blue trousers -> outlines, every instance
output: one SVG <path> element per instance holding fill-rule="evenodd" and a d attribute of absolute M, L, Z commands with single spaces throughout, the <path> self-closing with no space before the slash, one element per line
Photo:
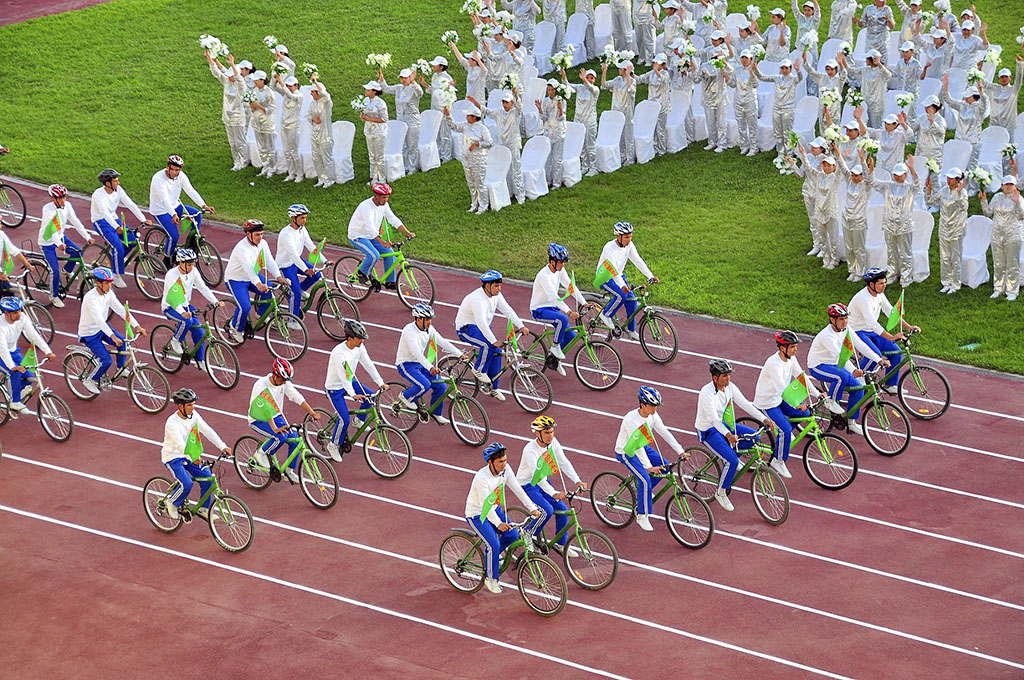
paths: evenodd
<path fill-rule="evenodd" d="M 0 369 L 9 374 L 10 378 L 12 392 L 10 396 L 11 403 L 21 403 L 21 392 L 27 381 L 34 377 L 34 373 L 27 370 L 23 373 L 16 371 L 10 370 L 0 361 Z M 10 354 L 16 366 L 20 364 L 23 358 L 23 353 L 17 348 Z"/>
<path fill-rule="evenodd" d="M 79 338 L 92 352 L 99 361 L 99 367 L 91 378 L 97 381 L 106 374 L 113 362 L 111 355 L 105 345 L 109 345 L 117 349 L 123 349 L 124 336 L 115 330 L 114 334 L 118 341 L 116 342 L 101 331 L 89 336 Z M 126 364 L 127 354 L 117 354 L 116 359 L 116 364 L 119 370 Z"/>
<path fill-rule="evenodd" d="M 168 213 L 155 216 L 159 225 L 167 235 L 164 246 L 164 252 L 168 257 L 172 256 L 179 243 L 180 235 L 180 226 L 172 221 L 175 215 L 180 218 L 185 213 L 192 216 L 195 226 L 189 228 L 198 231 L 201 225 L 202 219 L 202 213 L 199 209 L 179 203 L 175 210 L 174 214 Z"/>
<path fill-rule="evenodd" d="M 484 517 L 479 516 L 466 517 L 466 521 L 470 526 L 485 542 L 484 546 L 486 577 L 494 579 L 498 578 L 499 572 L 499 556 L 507 547 L 519 539 L 519 533 L 517 529 L 503 532 L 499 532 L 495 526 Z M 495 509 L 502 521 L 507 521 L 507 517 L 500 506 Z"/>
<path fill-rule="evenodd" d="M 808 371 L 812 377 L 824 382 L 828 396 L 837 401 L 841 401 L 844 392 L 852 386 L 864 386 L 863 380 L 855 377 L 847 370 L 831 364 L 819 364 L 818 366 L 808 367 Z M 854 421 L 859 420 L 860 408 L 849 410 L 849 406 L 856 403 L 862 395 L 858 393 L 853 393 L 849 397 L 847 418 Z"/>
<path fill-rule="evenodd" d="M 289 456 L 294 452 L 299 443 L 299 434 L 293 429 L 278 433 L 273 432 L 268 421 L 257 421 L 250 423 L 251 429 L 269 438 L 262 447 L 267 456 L 273 456 L 283 445 L 287 444 Z M 279 428 L 286 426 L 288 422 L 280 414 L 274 417 L 274 425 Z M 300 456 L 296 456 L 289 465 L 293 470 L 297 470 Z"/>
<path fill-rule="evenodd" d="M 291 265 L 281 269 L 281 274 L 290 281 L 289 298 L 289 304 L 290 312 L 301 319 L 303 316 L 301 308 L 302 304 L 302 297 L 301 293 L 308 290 L 323 278 L 321 272 L 316 272 L 310 276 L 305 276 L 304 272 L 313 267 L 303 259 L 304 268 L 300 269 L 297 265 Z M 305 278 L 300 282 L 299 277 L 301 272 Z"/>
<path fill-rule="evenodd" d="M 616 458 L 626 466 L 637 482 L 637 494 L 638 514 L 651 514 L 653 489 L 662 482 L 663 478 L 652 479 L 637 455 L 627 456 L 623 454 L 616 454 Z M 652 466 L 659 466 L 668 464 L 654 447 L 644 446 L 645 451 Z"/>
<path fill-rule="evenodd" d="M 531 531 L 538 534 L 551 517 L 555 516 L 555 531 L 556 535 L 569 523 L 568 515 L 554 515 L 556 511 L 566 512 L 569 508 L 563 501 L 555 499 L 538 486 L 527 484 L 522 487 L 525 493 L 536 503 L 542 514 L 530 525 Z M 567 542 L 569 536 L 568 532 L 559 539 L 558 543 L 564 546 Z"/>
<path fill-rule="evenodd" d="M 349 409 L 345 397 L 346 392 L 343 388 L 336 390 L 326 390 L 327 394 L 339 417 L 332 434 L 331 438 L 334 443 L 340 446 L 345 440 L 349 426 Z M 357 380 L 353 379 L 352 384 L 353 390 L 359 395 L 368 395 L 372 393 Z M 368 400 L 360 402 L 360 409 L 369 408 L 370 404 Z M 367 414 L 358 414 L 358 418 L 365 422 Z"/>
<path fill-rule="evenodd" d="M 254 285 L 248 281 L 226 280 L 226 287 L 235 300 L 237 307 L 232 320 L 232 326 L 239 331 L 244 330 L 252 304 L 250 298 L 250 292 L 257 295 L 256 314 L 261 315 L 268 309 L 272 294 L 269 290 L 264 293 L 259 292 Z M 268 279 L 261 273 L 258 278 L 266 285 Z"/>
<path fill-rule="evenodd" d="M 447 386 L 444 381 L 438 377 L 430 375 L 429 371 L 417 362 L 404 362 L 397 366 L 398 373 L 411 384 L 403 393 L 403 397 L 414 403 L 429 390 L 431 394 L 432 411 L 428 406 L 428 411 L 443 416 L 443 402 L 442 397 L 447 390 Z"/>
<path fill-rule="evenodd" d="M 729 444 L 723 435 L 716 428 L 712 428 L 698 433 L 699 440 L 711 447 L 713 451 L 726 461 L 726 466 L 721 477 L 719 485 L 721 489 L 727 490 L 731 488 L 734 476 L 739 466 L 739 458 L 737 452 Z M 737 434 L 751 434 L 755 430 L 741 424 L 736 425 Z M 742 440 L 738 444 L 738 450 L 744 450 L 752 448 L 754 441 Z"/>
<path fill-rule="evenodd" d="M 899 344 L 887 339 L 876 333 L 868 331 L 857 331 L 857 335 L 880 356 L 884 358 L 889 358 L 893 364 L 898 363 L 893 356 L 883 354 L 886 352 L 900 352 Z M 865 371 L 873 371 L 877 366 L 877 362 L 873 362 L 865 356 L 861 358 L 860 364 L 860 368 Z M 885 384 L 894 386 L 898 383 L 899 375 L 899 371 L 893 373 L 885 382 Z"/>
<path fill-rule="evenodd" d="M 477 351 L 473 367 L 478 371 L 485 373 L 491 380 L 491 384 L 496 390 L 499 386 L 496 377 L 502 368 L 502 361 L 503 351 L 490 343 L 475 324 L 469 324 L 457 330 L 457 335 L 460 339 L 474 347 Z"/>
<path fill-rule="evenodd" d="M 177 326 L 174 333 L 174 337 L 180 341 L 184 342 L 186 335 L 190 333 L 193 344 L 200 343 L 195 356 L 196 360 L 201 361 L 205 360 L 205 341 L 200 342 L 204 337 L 204 332 L 196 315 L 196 309 L 193 305 L 188 305 L 188 310 L 192 315 L 187 319 L 175 310 L 169 307 L 163 308 L 163 313 L 167 318 L 178 322 Z"/>
<path fill-rule="evenodd" d="M 576 331 L 569 330 L 570 322 L 569 318 L 559 307 L 543 307 L 532 311 L 532 315 L 535 320 L 542 321 L 552 324 L 554 328 L 555 339 L 563 351 L 576 336 Z"/>
<path fill-rule="evenodd" d="M 93 227 L 97 230 L 112 247 L 112 266 L 115 273 L 122 276 L 125 272 L 125 258 L 128 253 L 137 246 L 137 243 L 134 232 L 128 231 L 128 247 L 125 246 L 123 238 L 116 230 L 116 226 L 122 226 L 121 220 L 117 220 L 117 225 L 112 225 L 106 220 L 101 220 L 93 223 Z"/>
<path fill-rule="evenodd" d="M 171 498 L 172 502 L 177 508 L 181 508 L 187 501 L 194 484 L 193 477 L 208 477 L 212 475 L 209 468 L 193 462 L 186 457 L 179 457 L 165 463 L 165 465 L 180 483 L 180 485 Z M 199 482 L 201 496 L 206 493 L 213 483 L 209 481 Z M 212 506 L 213 497 L 211 493 L 202 506 L 208 508 Z"/>
<path fill-rule="evenodd" d="M 389 268 L 394 257 L 394 251 L 384 246 L 375 239 L 363 238 L 350 239 L 350 243 L 363 254 L 364 258 L 358 270 L 369 276 L 378 260 L 383 259 L 385 268 Z M 396 280 L 397 268 L 389 273 L 385 280 L 388 282 L 392 282 Z"/>
<path fill-rule="evenodd" d="M 809 417 L 809 410 L 795 408 L 783 400 L 779 405 L 766 410 L 766 414 L 775 422 L 778 428 L 774 455 L 784 461 L 788 460 L 791 444 L 793 425 L 789 422 L 789 418 L 798 418 Z"/>
<path fill-rule="evenodd" d="M 60 272 L 61 268 L 61 264 L 58 258 L 58 251 L 57 246 L 53 245 L 42 246 L 43 254 L 50 267 L 51 273 L 51 296 L 58 297 L 61 278 Z M 69 238 L 64 236 L 65 254 L 68 257 L 80 257 L 82 252 L 80 247 Z M 71 261 L 65 261 L 63 264 L 63 270 L 69 273 L 74 270 L 75 263 Z"/>
<path fill-rule="evenodd" d="M 637 298 L 630 292 L 625 294 L 613 279 L 603 284 L 601 288 L 611 294 L 612 297 L 603 310 L 603 313 L 610 318 L 613 318 L 620 308 L 625 305 L 627 317 L 631 315 L 637 310 Z M 636 327 L 635 318 L 628 323 L 628 330 L 635 331 Z M 628 282 L 623 275 L 623 279 L 628 287 Z"/>

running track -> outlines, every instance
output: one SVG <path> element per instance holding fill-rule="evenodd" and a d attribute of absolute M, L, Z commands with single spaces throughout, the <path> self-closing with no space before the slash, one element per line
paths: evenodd
<path fill-rule="evenodd" d="M 471 473 L 482 464 L 479 450 L 460 444 L 449 427 L 421 426 L 411 434 L 416 459 L 407 475 L 390 483 L 371 474 L 357 449 L 336 467 L 343 491 L 337 506 L 325 513 L 312 508 L 298 490 L 279 484 L 254 493 L 227 467 L 221 481 L 249 504 L 258 521 L 254 546 L 239 556 L 219 550 L 203 524 L 193 524 L 170 536 L 158 533 L 143 515 L 140 488 L 150 476 L 163 473 L 158 450 L 165 418 L 136 411 L 122 389 L 85 403 L 74 398 L 56 373 L 45 377 L 73 407 L 77 428 L 70 443 L 55 446 L 28 414 L 1 429 L 4 454 L 0 478 L 1 655 L 5 677 L 139 675 L 138 669 L 196 669 L 253 677 L 294 677 L 329 667 L 339 676 L 478 677 L 488 671 L 519 676 L 691 677 L 698 673 L 743 678 L 1018 678 L 1024 676 L 1020 575 L 1024 559 L 1019 441 L 1024 431 L 1023 387 L 1015 379 L 944 366 L 953 385 L 955 407 L 938 422 L 914 422 L 915 440 L 904 456 L 881 458 L 856 437 L 862 470 L 852 487 L 838 493 L 814 487 L 793 458 L 790 519 L 778 528 L 764 523 L 740 488 L 731 515 L 714 506 L 718 530 L 710 546 L 694 553 L 677 546 L 659 520 L 653 534 L 604 528 L 586 505 L 581 521 L 608 534 L 620 552 L 620 573 L 611 588 L 594 594 L 570 585 L 568 607 L 552 621 L 531 615 L 506 577 L 503 595 L 456 593 L 437 569 L 437 547 L 450 528 L 459 525 Z M 758 367 L 774 347 L 765 331 L 680 317 L 681 355 L 665 368 L 649 362 L 635 344 L 619 343 L 627 375 L 609 394 L 585 390 L 572 375 L 552 377 L 559 437 L 587 482 L 604 469 L 622 470 L 609 453 L 620 415 L 634 405 L 634 390 L 642 381 L 658 385 L 667 399 L 661 414 L 685 447 L 692 445 L 696 392 L 705 381 L 708 355 L 725 355 L 738 364 L 736 381 L 751 397 Z M 252 341 L 238 351 L 244 374 L 235 391 L 223 392 L 191 368 L 169 377 L 172 389 L 189 384 L 200 392 L 200 410 L 227 442 L 249 432 L 243 418 L 252 381 L 270 368 L 264 344 Z M 398 378 L 390 363 L 408 312 L 393 295 L 375 295 L 360 308 L 372 336 L 367 347 L 387 380 Z M 310 352 L 297 365 L 296 384 L 314 406 L 330 407 L 321 390 L 331 344 L 313 323 Z M 512 403 L 484 398 L 494 435 L 509 446 L 514 465 L 531 417 Z M 433 269 L 439 294 L 437 327 L 451 339 L 456 302 L 475 285 L 470 275 Z M 56 352 L 75 341 L 78 302 L 72 299 L 57 317 Z M 162 319 L 131 283 L 119 292 L 147 328 Z M 206 232 L 226 255 L 240 232 L 219 225 Z M 517 310 L 527 310 L 529 286 L 508 284 L 504 293 Z M 38 220 L 9 233 L 16 243 L 36 235 Z M 34 216 L 45 197 L 37 188 L 24 190 Z M 78 216 L 88 216 L 88 200 L 75 196 Z"/>

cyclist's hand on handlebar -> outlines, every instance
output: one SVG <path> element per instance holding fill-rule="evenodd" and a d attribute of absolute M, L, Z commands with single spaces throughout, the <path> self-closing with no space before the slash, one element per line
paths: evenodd
<path fill-rule="evenodd" d="M 922 329 L 918 326 L 911 326 L 910 328 L 911 332 L 915 334 L 919 334 L 922 333 Z"/>
<path fill-rule="evenodd" d="M 864 375 L 864 371 L 860 369 L 855 369 L 852 374 L 855 378 L 859 378 L 863 376 Z"/>
<path fill-rule="evenodd" d="M 152 219 L 148 219 L 144 221 L 145 226 L 149 226 L 150 227 L 155 226 L 155 224 Z"/>
<path fill-rule="evenodd" d="M 879 363 L 880 366 L 884 368 L 888 368 L 891 364 L 891 362 L 887 359 L 883 358 Z"/>
<path fill-rule="evenodd" d="M 290 283 L 288 279 L 283 276 L 278 276 L 275 280 L 281 285 L 286 287 L 290 286 Z"/>
<path fill-rule="evenodd" d="M 580 318 L 580 314 L 576 312 L 572 311 L 568 311 L 568 317 L 572 320 L 576 320 Z"/>
<path fill-rule="evenodd" d="M 52 352 L 48 354 L 47 353 L 46 358 L 48 360 L 56 360 L 56 355 Z"/>
<path fill-rule="evenodd" d="M 217 308 L 225 306 L 224 305 L 224 301 L 219 301 L 215 303 Z"/>
<path fill-rule="evenodd" d="M 660 474 L 664 472 L 664 466 L 652 466 L 647 468 L 646 467 L 647 472 L 651 474 Z"/>
<path fill-rule="evenodd" d="M 655 276 L 656 277 L 651 277 L 648 281 L 648 283 L 656 284 L 660 282 L 659 278 Z"/>
<path fill-rule="evenodd" d="M 191 312 L 187 311 L 181 313 L 181 316 L 185 319 L 189 319 L 193 316 Z"/>
<path fill-rule="evenodd" d="M 580 481 L 578 482 L 577 483 L 577 489 L 580 490 L 586 490 L 589 488 L 586 482 Z"/>
<path fill-rule="evenodd" d="M 494 347 L 500 349 L 504 346 L 504 341 L 500 340 L 496 340 L 492 345 Z"/>
<path fill-rule="evenodd" d="M 552 496 L 557 500 L 565 500 L 567 495 L 563 492 L 557 492 Z"/>
<path fill-rule="evenodd" d="M 539 518 L 541 515 L 541 511 L 538 509 L 536 509 L 531 512 L 532 517 Z"/>
<path fill-rule="evenodd" d="M 497 528 L 499 532 L 505 532 L 509 531 L 512 527 L 510 523 L 505 522 L 503 522 L 499 524 Z"/>
<path fill-rule="evenodd" d="M 461 361 L 466 361 L 468 362 L 471 358 L 469 353 L 463 353 L 460 357 Z"/>
<path fill-rule="evenodd" d="M 440 370 L 436 367 L 431 367 L 429 371 L 430 375 L 435 376 L 440 374 Z"/>
<path fill-rule="evenodd" d="M 259 292 L 264 293 L 268 291 L 269 287 L 262 283 L 258 283 L 260 284 L 256 284 L 256 287 Z"/>
<path fill-rule="evenodd" d="M 174 216 L 173 214 L 171 219 L 172 223 L 176 225 L 180 225 L 180 217 L 175 214 Z"/>
<path fill-rule="evenodd" d="M 773 431 L 777 429 L 776 423 L 770 418 L 766 418 L 763 422 L 763 425 Z"/>
<path fill-rule="evenodd" d="M 137 329 L 140 336 L 147 336 L 147 331 L 144 327 L 140 327 Z"/>
<path fill-rule="evenodd" d="M 215 213 L 215 210 L 213 206 L 206 205 L 202 205 L 202 210 L 211 214 Z"/>
<path fill-rule="evenodd" d="M 14 372 L 25 373 L 26 369 L 23 365 L 19 365 L 14 367 L 10 370 Z"/>
<path fill-rule="evenodd" d="M 530 332 L 529 327 L 528 329 L 525 325 L 518 329 L 518 333 L 522 336 L 527 336 Z"/>

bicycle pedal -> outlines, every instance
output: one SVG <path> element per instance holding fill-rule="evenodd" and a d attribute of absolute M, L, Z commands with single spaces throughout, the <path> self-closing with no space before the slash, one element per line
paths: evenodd
<path fill-rule="evenodd" d="M 559 361 L 557 358 L 550 354 L 545 358 L 545 368 L 552 370 L 557 370 L 557 368 Z"/>
<path fill-rule="evenodd" d="M 269 476 L 272 482 L 279 482 L 282 480 L 283 476 L 280 470 L 273 466 L 269 471 Z"/>
<path fill-rule="evenodd" d="M 191 511 L 184 508 L 180 508 L 179 511 L 179 515 L 182 521 L 186 524 L 190 523 L 193 520 L 194 516 Z"/>
<path fill-rule="evenodd" d="M 382 291 L 382 286 L 381 282 L 377 280 L 372 280 L 371 284 L 373 291 L 378 293 Z"/>
<path fill-rule="evenodd" d="M 430 420 L 430 416 L 426 411 L 422 410 L 417 410 L 417 418 L 420 423 L 428 423 Z"/>
<path fill-rule="evenodd" d="M 622 336 L 622 329 L 618 327 L 614 328 L 615 329 L 610 329 L 609 334 L 609 338 L 620 339 Z"/>

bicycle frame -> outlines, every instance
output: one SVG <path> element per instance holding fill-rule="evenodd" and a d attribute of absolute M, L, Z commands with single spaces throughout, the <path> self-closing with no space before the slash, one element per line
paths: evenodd
<path fill-rule="evenodd" d="M 188 509 L 191 515 L 195 515 L 196 511 L 211 497 L 216 497 L 227 491 L 220 486 L 217 476 L 214 471 L 215 466 L 229 455 L 223 452 L 209 467 L 211 472 L 210 476 L 204 476 L 192 477 L 194 482 L 212 482 L 210 487 L 190 508 L 187 497 L 183 509 Z M 180 480 L 175 479 L 162 501 L 166 504 L 170 503 L 170 498 L 181 485 Z M 202 465 L 200 461 L 193 461 L 197 464 Z"/>
<path fill-rule="evenodd" d="M 642 314 L 647 314 L 656 311 L 654 307 L 650 305 L 649 298 L 651 294 L 647 287 L 652 283 L 648 281 L 649 282 L 630 288 L 630 292 L 636 298 L 637 306 L 633 314 L 629 315 L 621 323 L 617 320 L 617 316 L 611 320 L 621 330 L 626 328 Z M 604 304 L 601 305 L 603 309 L 611 295 L 606 292 L 602 291 Z"/>

